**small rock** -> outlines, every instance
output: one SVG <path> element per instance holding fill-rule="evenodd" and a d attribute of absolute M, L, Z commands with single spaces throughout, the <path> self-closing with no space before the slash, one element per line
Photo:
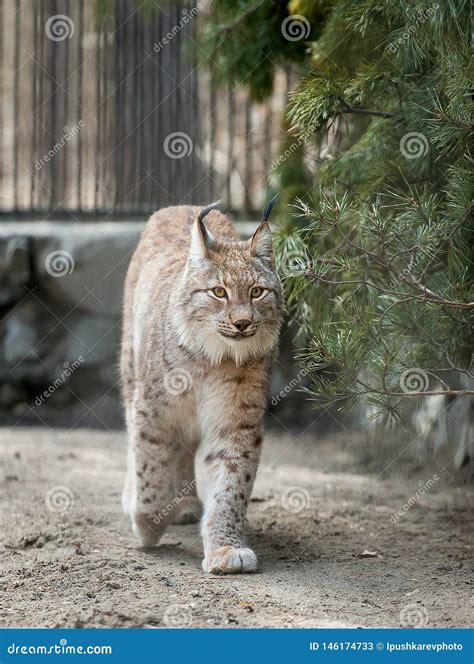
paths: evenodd
<path fill-rule="evenodd" d="M 359 558 L 372 558 L 377 557 L 381 558 L 382 557 L 380 553 L 378 551 L 374 550 L 365 549 L 364 551 L 359 554 L 358 555 Z"/>

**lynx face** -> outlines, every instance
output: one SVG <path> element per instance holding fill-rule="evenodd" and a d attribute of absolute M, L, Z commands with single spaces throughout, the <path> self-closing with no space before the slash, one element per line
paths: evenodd
<path fill-rule="evenodd" d="M 269 352 L 276 343 L 281 323 L 281 287 L 275 271 L 270 228 L 263 222 L 249 242 L 228 242 L 215 240 L 203 224 L 196 221 L 193 226 L 190 250 L 187 266 L 180 288 L 180 333 L 182 342 L 192 351 L 204 353 L 213 363 L 229 357 L 240 363 L 251 357 L 259 357 Z"/>

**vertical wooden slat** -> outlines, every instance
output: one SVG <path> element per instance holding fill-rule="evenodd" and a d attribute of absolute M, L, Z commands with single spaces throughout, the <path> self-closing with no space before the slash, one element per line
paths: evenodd
<path fill-rule="evenodd" d="M 232 209 L 232 191 L 231 187 L 232 181 L 232 172 L 234 164 L 234 145 L 235 123 L 235 99 L 233 86 L 229 82 L 228 95 L 227 99 L 228 101 L 228 125 L 227 129 L 228 133 L 227 148 L 227 162 L 226 185 L 226 205 L 229 210 Z"/>
<path fill-rule="evenodd" d="M 20 0 L 16 0 L 15 7 L 15 34 L 14 57 L 15 80 L 14 95 L 14 120 L 16 123 L 19 116 L 20 73 L 19 63 L 20 59 L 20 42 L 21 34 L 20 25 L 21 7 Z M 19 206 L 18 199 L 19 173 L 19 134 L 15 128 L 14 151 L 13 178 L 14 194 L 14 210 L 17 211 Z"/>
<path fill-rule="evenodd" d="M 122 30 L 121 26 L 123 13 L 123 0 L 117 0 L 115 4 L 115 11 L 114 15 L 115 21 L 115 34 L 114 38 L 115 46 L 114 89 L 115 87 L 114 100 L 114 104 L 116 123 L 111 149 L 114 149 L 114 167 L 115 177 L 114 200 L 114 206 L 117 210 L 120 202 L 120 184 L 122 168 L 121 161 L 122 148 L 118 145 L 119 137 L 122 133 L 123 113 L 120 112 L 122 100 L 122 77 L 123 69 L 122 65 L 123 61 L 122 56 Z"/>
<path fill-rule="evenodd" d="M 244 170 L 244 208 L 247 213 L 253 210 L 252 194 L 253 174 L 253 147 L 252 142 L 253 138 L 252 133 L 252 106 L 250 98 L 247 93 L 245 101 L 245 124 L 244 157 L 245 161 Z"/>
<path fill-rule="evenodd" d="M 44 29 L 46 4 L 42 2 L 39 5 L 39 31 L 40 37 L 39 42 L 38 59 L 42 66 L 38 73 L 39 82 L 38 87 L 38 108 L 35 113 L 37 122 L 39 126 L 40 136 L 38 142 L 39 152 L 39 159 L 44 154 L 45 140 L 44 122 L 45 108 L 45 74 L 43 70 L 46 60 L 45 54 L 46 46 L 46 41 L 42 33 Z M 37 205 L 40 210 L 46 210 L 46 200 L 43 187 L 41 186 L 45 176 L 45 170 L 44 168 L 36 173 L 37 181 L 37 185 L 38 194 Z"/>
<path fill-rule="evenodd" d="M 78 64 L 77 79 L 77 92 L 76 92 L 78 112 L 78 119 L 82 118 L 82 106 L 83 98 L 82 94 L 83 74 L 83 69 L 82 65 L 83 57 L 84 12 L 84 3 L 79 3 L 78 26 L 78 36 L 76 40 L 77 46 L 77 60 Z M 77 160 L 76 183 L 77 207 L 80 212 L 82 208 L 82 160 L 83 134 L 82 130 L 78 132 L 77 141 Z M 87 131 L 87 126 L 84 130 Z M 85 117 L 83 121 L 85 122 Z"/>
<path fill-rule="evenodd" d="M 98 212 L 99 206 L 100 167 L 101 142 L 102 120 L 102 107 L 100 103 L 101 95 L 101 72 L 103 51 L 101 47 L 102 36 L 101 29 L 98 25 L 96 28 L 96 58 L 98 62 L 98 66 L 95 72 L 96 77 L 95 84 L 95 92 L 96 120 L 97 124 L 95 138 L 95 151 L 92 171 L 95 175 L 94 188 L 94 203 L 93 205 L 95 212 Z"/>
<path fill-rule="evenodd" d="M 30 209 L 35 209 L 35 204 L 36 168 L 35 164 L 38 157 L 37 152 L 38 128 L 36 116 L 36 112 L 38 101 L 38 66 L 37 62 L 39 57 L 38 50 L 39 15 L 38 10 L 38 3 L 35 1 L 33 12 L 33 69 L 32 74 L 33 78 L 32 83 L 32 111 L 33 115 L 32 120 L 31 151 L 31 155 L 30 159 L 32 171 L 32 175 L 30 179 Z M 1 17 L 0 24 L 1 26 Z"/>
<path fill-rule="evenodd" d="M 142 137 L 144 126 L 143 120 L 144 116 L 143 110 L 144 104 L 143 96 L 144 92 L 143 87 L 143 60 L 142 43 L 143 29 L 141 17 L 138 11 L 134 17 L 134 41 L 135 45 L 134 52 L 134 70 L 133 77 L 135 86 L 134 103 L 136 111 L 135 118 L 135 125 L 133 133 L 133 147 L 134 177 L 130 189 L 133 189 L 133 196 L 130 198 L 134 208 L 138 210 L 143 203 L 142 196 L 142 186 L 141 182 L 144 174 L 142 170 L 142 148 L 143 142 Z"/>
<path fill-rule="evenodd" d="M 268 174 L 270 166 L 272 153 L 271 148 L 271 138 L 272 120 L 271 115 L 272 111 L 270 103 L 268 101 L 265 105 L 264 132 L 263 169 L 262 178 L 265 189 L 268 187 Z"/>
<path fill-rule="evenodd" d="M 71 40 L 67 39 L 64 42 L 64 60 L 63 77 L 61 81 L 65 88 L 63 92 L 64 107 L 63 124 L 70 128 L 71 126 L 69 115 L 69 83 L 68 79 L 69 73 L 69 62 L 70 56 Z M 66 206 L 67 184 L 68 165 L 69 159 L 68 160 L 69 143 L 66 141 L 61 163 L 62 185 L 61 203 L 64 208 Z M 70 17 L 70 5 L 69 0 L 66 0 L 65 5 L 65 14 Z"/>
<path fill-rule="evenodd" d="M 210 187 L 210 195 L 209 197 L 211 201 L 217 197 L 215 185 L 215 161 L 216 139 L 217 124 L 216 117 L 217 90 L 214 70 L 211 65 L 210 76 L 210 83 L 209 98 L 210 110 L 209 114 L 210 120 L 209 145 L 209 149 Z"/>
<path fill-rule="evenodd" d="M 50 136 L 50 146 L 55 144 L 57 133 L 58 97 L 59 97 L 56 83 L 57 77 L 57 60 L 55 47 L 56 43 L 50 40 L 48 47 L 49 51 L 48 66 L 47 70 L 51 76 L 50 82 L 51 86 L 51 94 L 49 100 L 49 110 L 51 120 L 50 125 L 51 129 Z M 53 211 L 56 207 L 55 203 L 57 194 L 57 164 L 56 159 L 52 158 L 48 164 L 49 179 L 48 180 L 49 197 L 48 204 L 48 211 Z M 50 16 L 54 16 L 58 13 L 56 0 L 52 0 Z"/>

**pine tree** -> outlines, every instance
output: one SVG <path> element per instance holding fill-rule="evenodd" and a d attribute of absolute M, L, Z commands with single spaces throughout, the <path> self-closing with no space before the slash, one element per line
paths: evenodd
<path fill-rule="evenodd" d="M 245 82 L 258 57 L 245 47 L 266 49 L 257 98 L 269 93 L 273 63 L 302 61 L 302 77 L 288 108 L 289 135 L 285 140 L 318 147 L 310 188 L 293 201 L 291 197 L 302 182 L 290 182 L 281 158 L 280 181 L 293 205 L 280 207 L 282 219 L 277 252 L 291 316 L 298 322 L 299 360 L 314 370 L 309 394 L 317 400 L 346 407 L 363 400 L 385 417 L 398 416 L 411 398 L 429 394 L 472 395 L 472 312 L 474 305 L 472 271 L 472 191 L 471 160 L 472 106 L 469 71 L 469 5 L 462 0 L 425 1 L 383 0 L 334 0 L 330 2 L 239 2 L 237 14 L 233 2 L 213 0 L 215 13 L 233 4 L 233 21 L 225 28 L 230 39 L 217 46 L 220 69 Z M 280 39 L 282 32 L 276 21 L 297 13 L 312 26 L 305 45 L 305 55 Z M 250 91 L 257 84 L 250 73 Z M 216 22 L 213 34 L 224 29 Z M 301 173 L 292 162 L 291 171 Z"/>

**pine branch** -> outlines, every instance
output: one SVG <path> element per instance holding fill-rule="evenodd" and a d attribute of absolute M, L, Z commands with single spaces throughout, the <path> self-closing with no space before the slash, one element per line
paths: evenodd
<path fill-rule="evenodd" d="M 239 16 L 231 23 L 223 26 L 218 30 L 216 32 L 214 36 L 217 40 L 223 36 L 224 38 L 231 32 L 237 28 L 252 14 L 265 4 L 269 0 L 259 0 L 252 5 L 251 5 Z M 216 47 L 220 46 L 220 43 Z"/>
<path fill-rule="evenodd" d="M 384 111 L 372 110 L 362 108 L 352 107 L 348 103 L 344 101 L 343 103 L 344 107 L 342 113 L 347 114 L 357 114 L 374 116 L 378 117 L 389 118 L 387 119 L 398 117 L 393 113 Z"/>

